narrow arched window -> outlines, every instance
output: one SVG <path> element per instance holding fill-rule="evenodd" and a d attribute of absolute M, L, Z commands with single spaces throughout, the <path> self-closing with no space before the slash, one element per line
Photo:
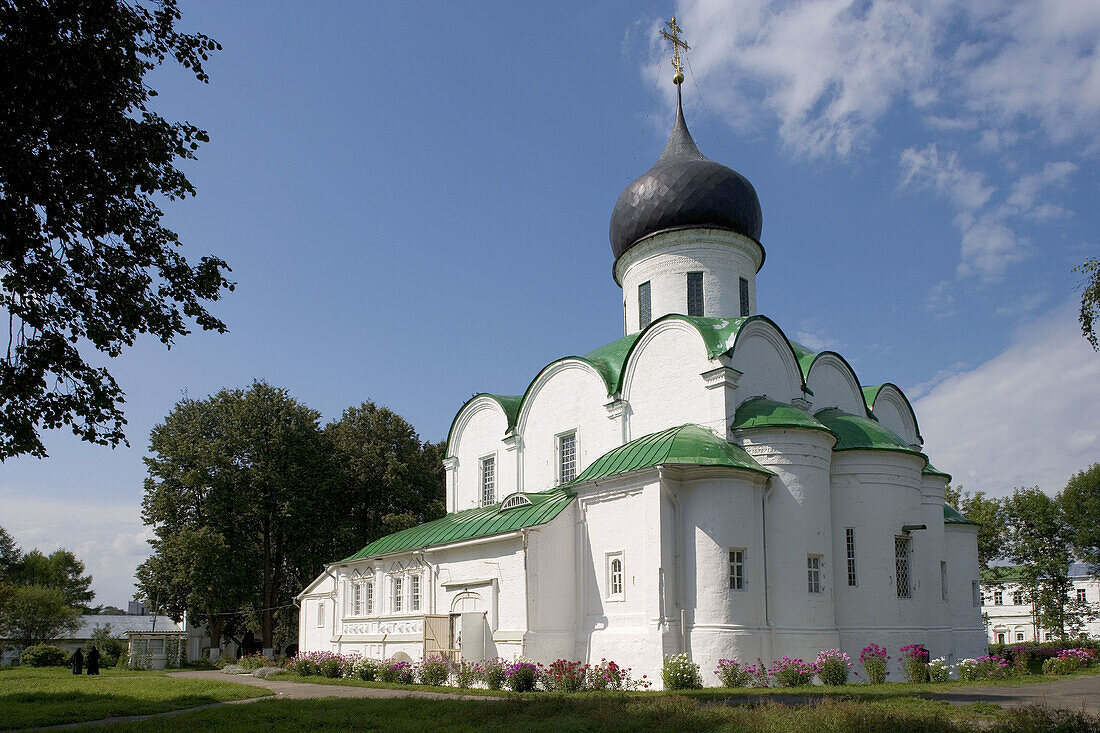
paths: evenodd
<path fill-rule="evenodd" d="M 621 558 L 612 558 L 610 565 L 610 596 L 617 597 L 623 595 L 623 570 Z"/>

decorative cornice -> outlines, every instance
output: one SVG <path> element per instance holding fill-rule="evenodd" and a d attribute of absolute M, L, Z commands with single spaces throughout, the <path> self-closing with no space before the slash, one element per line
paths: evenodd
<path fill-rule="evenodd" d="M 629 407 L 629 403 L 625 400 L 619 398 L 615 398 L 604 405 L 608 418 L 613 420 L 618 419 L 624 416 Z"/>
<path fill-rule="evenodd" d="M 743 373 L 728 366 L 718 366 L 720 367 L 701 373 L 706 389 L 714 389 L 722 387 L 726 387 L 735 389 L 742 374 Z"/>

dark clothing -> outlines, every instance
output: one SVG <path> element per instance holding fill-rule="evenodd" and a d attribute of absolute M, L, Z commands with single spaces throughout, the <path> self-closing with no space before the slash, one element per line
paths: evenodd
<path fill-rule="evenodd" d="M 73 674 L 77 675 L 82 674 L 84 660 L 82 651 L 78 648 L 72 656 L 70 662 Z"/>
<path fill-rule="evenodd" d="M 97 648 L 94 645 L 89 652 L 87 658 L 87 674 L 92 675 L 99 675 L 99 668 L 100 654 Z"/>

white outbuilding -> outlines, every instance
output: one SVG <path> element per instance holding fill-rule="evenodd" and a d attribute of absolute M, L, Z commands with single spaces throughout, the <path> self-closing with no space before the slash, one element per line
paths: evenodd
<path fill-rule="evenodd" d="M 756 311 L 756 275 L 764 262 L 761 209 L 753 186 L 738 173 L 703 156 L 694 143 L 678 103 L 672 136 L 656 164 L 622 191 L 609 224 L 616 282 L 623 290 L 625 335 L 583 356 L 566 356 L 544 367 L 520 396 L 478 394 L 461 407 L 451 424 L 446 456 L 446 516 L 380 539 L 332 565 L 300 594 L 299 649 L 417 659 L 436 652 L 469 660 L 522 657 L 548 663 L 560 658 L 597 663 L 604 657 L 657 680 L 664 655 L 687 652 L 710 684 L 719 658 L 753 663 L 787 656 L 813 660 L 820 650 L 839 648 L 854 658 L 872 641 L 893 650 L 917 642 L 950 661 L 984 654 L 975 525 L 943 503 L 948 476 L 930 465 L 909 399 L 893 383 L 865 387 L 840 353 L 815 352 L 789 339 L 775 322 Z"/>

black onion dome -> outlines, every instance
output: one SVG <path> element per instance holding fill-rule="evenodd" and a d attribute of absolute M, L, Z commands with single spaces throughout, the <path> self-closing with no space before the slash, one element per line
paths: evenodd
<path fill-rule="evenodd" d="M 624 189 L 615 205 L 610 222 L 609 234 L 611 246 L 616 259 L 644 237 L 662 231 L 681 228 L 713 228 L 730 230 L 759 241 L 762 225 L 762 214 L 757 194 L 749 181 L 734 170 L 708 159 L 699 151 L 687 128 L 678 95 L 676 119 L 670 138 L 656 164 Z"/>

